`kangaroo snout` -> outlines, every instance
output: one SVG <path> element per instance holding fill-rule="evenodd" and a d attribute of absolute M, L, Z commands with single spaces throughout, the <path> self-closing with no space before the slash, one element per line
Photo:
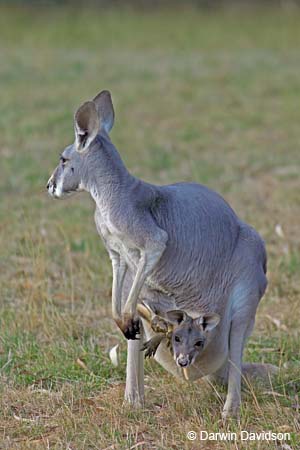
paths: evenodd
<path fill-rule="evenodd" d="M 47 183 L 46 188 L 50 196 L 55 196 L 55 192 L 57 187 L 57 185 L 53 178 L 53 174 L 49 179 Z"/>

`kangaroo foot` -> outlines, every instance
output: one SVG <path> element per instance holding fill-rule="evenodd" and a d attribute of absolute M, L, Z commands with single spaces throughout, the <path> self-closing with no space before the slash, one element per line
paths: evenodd
<path fill-rule="evenodd" d="M 224 422 L 225 422 L 229 420 L 234 420 L 239 421 L 240 417 L 240 402 L 238 401 L 234 402 L 230 402 L 226 401 L 222 412 L 222 418 Z"/>

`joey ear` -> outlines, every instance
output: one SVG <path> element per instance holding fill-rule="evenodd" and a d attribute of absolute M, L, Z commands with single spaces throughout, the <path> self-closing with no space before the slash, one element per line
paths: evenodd
<path fill-rule="evenodd" d="M 96 106 L 100 121 L 100 130 L 104 130 L 107 133 L 109 133 L 113 126 L 114 122 L 114 110 L 113 106 L 110 92 L 106 90 L 102 90 L 93 100 Z"/>
<path fill-rule="evenodd" d="M 208 313 L 203 315 L 202 315 L 196 319 L 194 319 L 194 320 L 197 325 L 202 327 L 204 331 L 210 331 L 214 329 L 218 324 L 220 321 L 220 317 L 218 314 L 214 313 Z"/>
<path fill-rule="evenodd" d="M 167 312 L 166 311 L 165 317 L 167 321 L 175 325 L 178 325 L 184 321 L 185 321 L 188 319 L 188 315 L 182 310 L 172 310 Z"/>
<path fill-rule="evenodd" d="M 82 152 L 86 150 L 97 135 L 99 131 L 99 118 L 95 103 L 91 101 L 87 101 L 77 109 L 74 117 L 74 121 L 76 144 L 76 148 L 78 152 Z"/>

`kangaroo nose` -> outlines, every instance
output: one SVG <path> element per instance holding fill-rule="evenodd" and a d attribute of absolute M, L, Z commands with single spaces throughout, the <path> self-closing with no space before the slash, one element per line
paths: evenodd
<path fill-rule="evenodd" d="M 52 175 L 48 180 L 46 187 L 48 191 L 51 187 L 52 183 Z"/>
<path fill-rule="evenodd" d="M 50 194 L 54 194 L 55 191 L 57 186 L 56 187 L 56 183 L 57 182 L 53 181 L 52 176 L 48 181 L 47 185 L 46 186 L 46 187 Z"/>

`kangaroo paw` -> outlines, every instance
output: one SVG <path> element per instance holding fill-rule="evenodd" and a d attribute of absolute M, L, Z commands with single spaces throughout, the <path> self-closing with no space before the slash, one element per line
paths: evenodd
<path fill-rule="evenodd" d="M 130 339 L 133 340 L 138 339 L 137 335 L 139 334 L 140 330 L 140 326 L 139 319 L 134 318 L 130 316 L 126 316 L 121 320 L 116 320 L 116 322 L 118 326 L 121 330 L 126 338 L 126 339 Z"/>

